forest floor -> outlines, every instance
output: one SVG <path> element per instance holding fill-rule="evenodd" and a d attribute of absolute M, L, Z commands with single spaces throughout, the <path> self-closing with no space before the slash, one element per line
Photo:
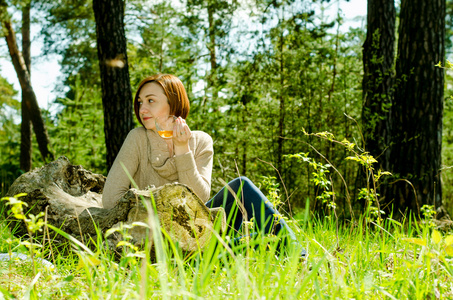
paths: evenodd
<path fill-rule="evenodd" d="M 31 260 L 0 261 L 0 299 L 150 299 L 154 297 L 165 299 L 453 299 L 453 237 L 450 233 L 437 231 L 430 222 L 412 222 L 410 218 L 402 223 L 387 219 L 380 224 L 363 219 L 359 221 L 336 224 L 334 218 L 315 218 L 289 222 L 310 254 L 307 260 L 301 260 L 297 252 L 277 254 L 273 241 L 276 237 L 264 237 L 257 246 L 230 250 L 214 242 L 203 251 L 184 256 L 174 244 L 156 241 L 157 261 L 151 262 L 145 252 L 131 246 L 125 240 L 123 257 L 115 259 L 99 246 L 93 252 L 74 242 L 70 242 L 72 250 L 63 255 L 64 249 L 51 248 L 48 243 L 41 248 L 39 237 L 34 240 L 34 266 Z M 26 241 L 13 236 L 4 219 L 0 224 L 0 253 L 17 252 L 30 256 Z M 39 258 L 44 258 L 52 262 L 54 266 L 46 267 Z"/>

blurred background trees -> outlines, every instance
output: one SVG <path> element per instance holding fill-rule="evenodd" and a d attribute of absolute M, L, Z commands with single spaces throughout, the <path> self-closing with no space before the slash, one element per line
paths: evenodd
<path fill-rule="evenodd" d="M 434 65 L 445 59 L 441 54 L 432 53 L 433 62 L 427 55 L 423 65 L 400 56 L 408 67 L 398 69 L 396 39 L 407 34 L 402 27 L 397 33 L 397 23 L 414 21 L 424 8 L 411 4 L 411 13 L 394 5 L 394 0 L 387 1 L 385 6 L 376 5 L 376 1 L 368 0 L 367 28 L 348 28 L 340 14 L 332 21 L 327 22 L 322 7 L 336 2 L 298 0 L 254 1 L 195 0 L 173 2 L 132 0 L 124 2 L 124 27 L 127 40 L 127 59 L 132 95 L 141 78 L 160 72 L 178 75 L 187 88 L 191 102 L 191 112 L 188 119 L 191 129 L 207 131 L 214 138 L 215 156 L 213 178 L 213 193 L 221 188 L 220 178 L 226 181 L 242 174 L 259 183 L 275 181 L 284 201 L 289 200 L 293 209 L 304 208 L 308 199 L 312 208 L 322 211 L 328 206 L 320 195 L 326 190 L 317 184 L 320 169 L 301 160 L 290 159 L 286 155 L 301 153 L 323 164 L 329 172 L 325 173 L 333 192 L 329 197 L 335 202 L 340 215 L 349 216 L 348 200 L 354 209 L 362 211 L 364 203 L 362 189 L 365 184 L 357 163 L 344 158 L 351 155 L 345 147 L 335 142 L 304 134 L 327 131 L 333 133 L 337 140 L 347 139 L 377 158 L 376 171 L 379 167 L 397 172 L 401 178 L 412 177 L 393 168 L 400 159 L 391 162 L 389 148 L 398 134 L 408 123 L 399 117 L 400 122 L 390 125 L 393 97 L 402 105 L 397 116 L 405 116 L 405 110 L 412 101 L 419 101 L 410 115 L 414 122 L 417 114 L 430 115 L 419 106 L 429 100 L 408 96 L 410 88 L 423 81 L 441 94 L 443 86 L 439 79 L 416 77 L 410 82 L 411 67 L 416 72 L 432 67 L 441 78 L 442 69 L 434 69 Z M 55 90 L 56 113 L 42 112 L 55 156 L 65 155 L 74 163 L 107 175 L 108 163 L 105 136 L 106 103 L 102 101 L 101 78 L 97 50 L 96 25 L 92 0 L 44 0 L 32 6 L 31 13 L 41 16 L 31 20 L 42 28 L 40 34 L 44 42 L 44 54 L 60 54 L 63 77 Z M 20 171 L 18 150 L 20 121 L 13 116 L 21 111 L 15 93 L 4 79 L 0 85 L 6 91 L 2 96 L 1 143 L 2 193 Z M 432 159 L 445 184 L 453 180 L 448 167 L 453 160 L 449 150 L 453 142 L 453 134 L 448 126 L 453 120 L 451 100 L 445 97 L 446 103 L 443 120 L 446 130 L 426 133 L 443 139 L 443 165 L 438 157 Z M 399 51 L 410 53 L 420 45 L 423 37 L 407 36 L 405 51 L 399 39 Z M 442 199 L 451 212 L 453 206 L 450 201 L 453 190 L 445 185 Z M 418 147 L 420 159 L 426 161 L 434 154 L 421 143 Z M 441 38 L 442 31 L 429 27 L 426 33 Z M 33 151 L 33 166 L 43 165 L 42 159 Z M 434 102 L 441 106 L 445 96 L 436 93 Z M 125 105 L 132 105 L 132 96 L 123 96 Z M 431 114 L 435 122 L 442 122 L 442 115 Z M 450 40 L 449 22 L 447 18 L 447 44 Z M 15 23 L 16 32 L 21 32 L 22 23 Z M 9 6 L 19 12 L 25 6 Z M 401 78 L 409 78 L 404 88 Z M 421 128 L 427 128 L 427 123 L 420 122 Z M 444 19 L 441 14 L 436 14 L 437 20 Z"/>

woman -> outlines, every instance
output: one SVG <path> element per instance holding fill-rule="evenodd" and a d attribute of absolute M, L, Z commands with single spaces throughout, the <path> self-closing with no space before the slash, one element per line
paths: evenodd
<path fill-rule="evenodd" d="M 133 129 L 128 135 L 109 172 L 104 189 L 103 198 L 104 208 L 112 208 L 129 188 L 131 183 L 121 164 L 123 164 L 140 189 L 144 189 L 150 185 L 159 186 L 169 183 L 178 182 L 188 185 L 208 207 L 223 207 L 230 218 L 229 225 L 238 231 L 242 223 L 242 216 L 231 193 L 224 197 L 225 187 L 213 198 L 209 200 L 213 159 L 213 143 L 211 138 L 208 134 L 201 131 L 191 131 L 185 120 L 188 115 L 190 106 L 186 91 L 181 81 L 175 76 L 167 74 L 158 74 L 144 79 L 139 85 L 134 100 L 134 110 L 137 118 L 143 127 Z M 301 256 L 306 257 L 306 252 L 297 241 L 293 232 L 282 219 L 274 223 L 274 215 L 279 215 L 266 198 L 252 182 L 244 176 L 234 180 L 228 184 L 236 193 L 242 184 L 243 203 L 246 210 L 248 218 L 254 217 L 257 228 L 267 233 L 279 234 L 284 233 L 290 242 L 300 248 Z M 173 137 L 169 139 L 164 139 L 159 136 L 156 129 L 155 118 L 166 115 L 173 115 L 177 116 L 173 130 Z"/>

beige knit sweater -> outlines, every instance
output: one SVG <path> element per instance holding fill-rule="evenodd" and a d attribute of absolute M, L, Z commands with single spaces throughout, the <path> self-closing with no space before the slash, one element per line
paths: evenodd
<path fill-rule="evenodd" d="M 139 189 L 145 189 L 149 186 L 153 185 L 157 187 L 161 186 L 167 183 L 172 183 L 177 182 L 185 184 L 191 188 L 200 198 L 204 202 L 209 201 L 213 158 L 213 144 L 212 139 L 208 134 L 201 131 L 192 131 L 192 136 L 189 141 L 190 152 L 182 155 L 171 157 L 166 142 L 158 134 L 151 130 L 142 127 L 131 130 L 121 148 L 109 172 L 104 189 L 103 196 L 103 204 L 104 208 L 112 208 L 131 186 L 131 182 L 120 163 L 123 163 L 128 172 L 132 177 Z"/>

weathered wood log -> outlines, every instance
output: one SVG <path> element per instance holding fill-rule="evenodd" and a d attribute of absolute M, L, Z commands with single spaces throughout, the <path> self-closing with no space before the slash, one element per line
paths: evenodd
<path fill-rule="evenodd" d="M 47 210 L 47 219 L 48 223 L 59 228 L 82 241 L 86 237 L 96 239 L 96 227 L 102 234 L 112 227 L 119 226 L 121 222 L 128 224 L 135 222 L 148 223 L 148 207 L 152 207 L 151 200 L 151 193 L 154 199 L 161 226 L 169 235 L 173 241 L 186 251 L 194 251 L 199 247 L 203 248 L 212 236 L 215 221 L 219 219 L 221 231 L 226 229 L 225 214 L 223 208 L 213 209 L 208 209 L 200 199 L 187 186 L 178 183 L 168 184 L 157 188 L 153 187 L 147 190 L 129 189 L 114 208 L 105 210 L 102 206 L 102 194 L 105 181 L 105 176 L 87 171 L 81 166 L 72 165 L 66 157 L 61 157 L 53 162 L 20 176 L 13 184 L 8 191 L 7 196 L 11 197 L 21 193 L 28 194 L 20 199 L 28 204 L 28 213 L 36 215 Z M 147 237 L 145 227 L 133 227 L 129 233 L 132 237 L 132 242 L 138 245 L 142 245 Z M 16 235 L 27 235 L 26 227 L 22 221 L 9 223 Z M 114 239 L 110 244 L 116 244 L 115 237 L 110 237 Z"/>
<path fill-rule="evenodd" d="M 131 189 L 123 196 L 123 200 L 131 204 L 131 208 L 128 214 L 126 224 L 131 224 L 138 221 L 148 221 L 149 211 L 145 205 L 152 208 L 151 192 L 156 206 L 157 214 L 161 226 L 171 238 L 172 241 L 178 244 L 184 251 L 196 251 L 199 247 L 203 248 L 209 241 L 212 236 L 212 232 L 214 229 L 214 222 L 219 218 L 220 226 L 219 230 L 225 230 L 226 226 L 225 214 L 223 208 L 212 209 L 208 209 L 198 197 L 185 185 L 176 183 L 174 184 L 167 184 L 158 188 L 152 188 L 148 191 L 143 191 Z M 146 227 L 133 227 L 130 232 L 133 237 L 132 242 L 136 245 L 143 245 L 146 237 Z"/>

